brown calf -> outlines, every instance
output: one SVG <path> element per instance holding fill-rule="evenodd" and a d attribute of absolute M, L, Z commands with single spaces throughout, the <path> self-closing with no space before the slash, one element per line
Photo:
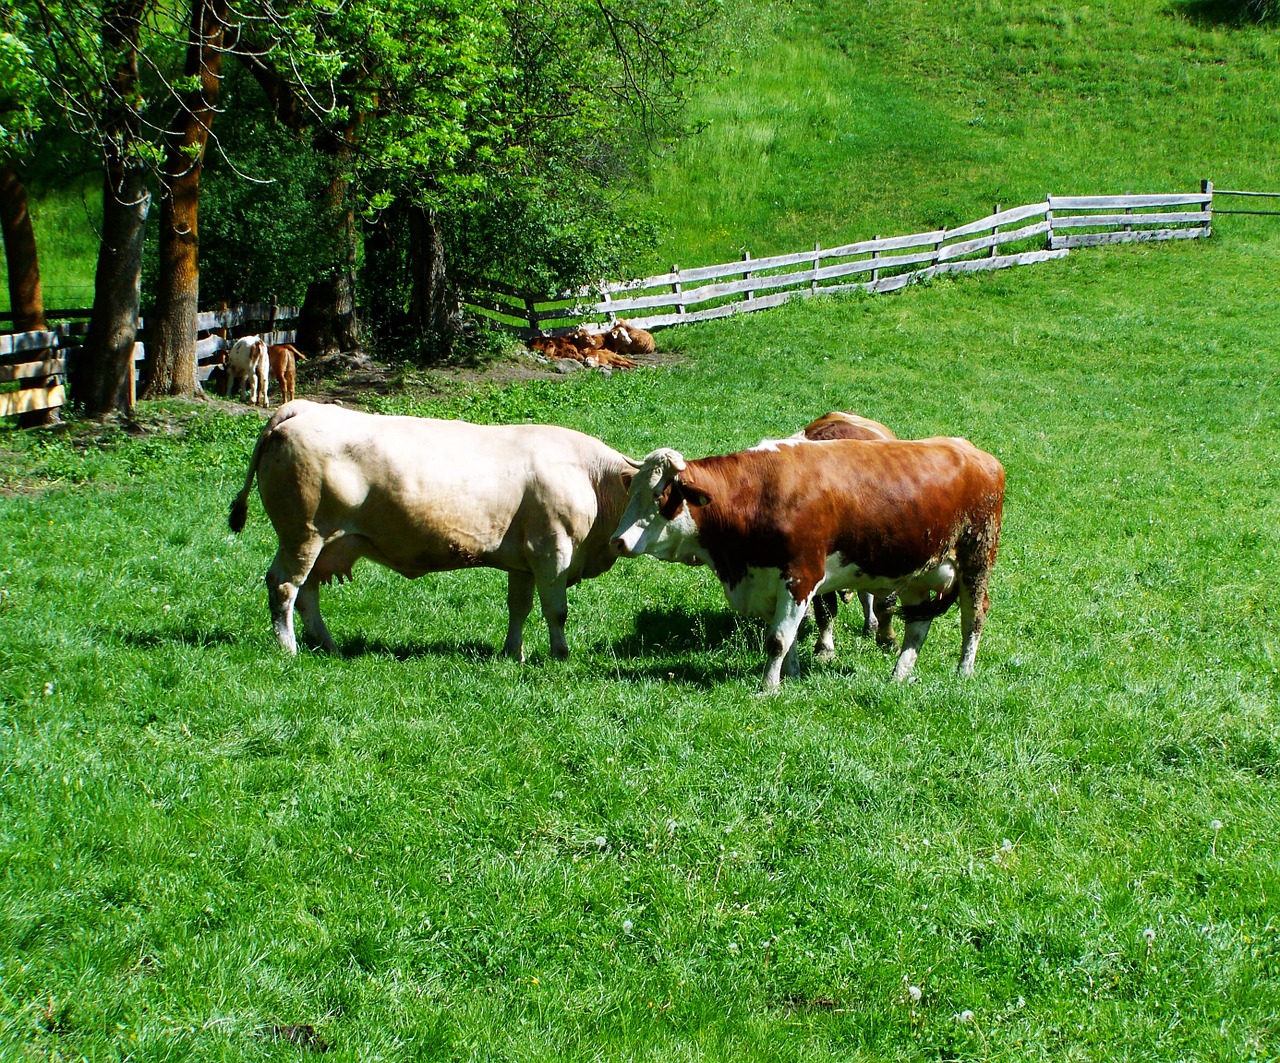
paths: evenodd
<path fill-rule="evenodd" d="M 268 356 L 270 368 L 270 378 L 279 384 L 282 396 L 282 403 L 287 403 L 295 398 L 296 362 L 307 359 L 294 345 L 285 343 L 268 345 Z"/>

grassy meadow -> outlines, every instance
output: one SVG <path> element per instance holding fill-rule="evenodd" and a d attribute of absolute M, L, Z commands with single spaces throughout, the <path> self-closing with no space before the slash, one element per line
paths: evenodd
<path fill-rule="evenodd" d="M 1086 250 L 1037 267 L 917 285 L 892 296 L 828 299 L 660 334 L 664 368 L 496 385 L 423 372 L 370 408 L 489 422 L 551 421 L 594 433 L 635 458 L 662 444 L 693 456 L 745 447 L 838 407 L 877 417 L 905 436 L 961 434 L 1000 457 L 1008 474 L 1004 529 L 976 676 L 958 680 L 959 617 L 936 620 L 911 684 L 888 684 L 889 663 L 842 613 L 835 662 L 814 662 L 806 631 L 800 679 L 761 699 L 762 626 L 731 616 L 710 573 L 636 558 L 570 591 L 569 662 L 553 661 L 535 608 L 523 667 L 496 657 L 505 629 L 505 578 L 485 570 L 406 580 L 370 564 L 321 596 L 340 654 L 284 657 L 274 644 L 262 581 L 275 541 L 255 494 L 241 536 L 225 526 L 260 420 L 211 403 L 144 403 L 139 426 L 0 434 L 0 1060 L 287 1060 L 328 1045 L 328 1058 L 362 1060 L 1275 1060 L 1280 1054 L 1280 620 L 1270 574 L 1280 569 L 1279 226 L 1274 218 L 1222 217 L 1213 240 Z M 707 156 L 683 155 L 642 194 L 673 219 L 666 255 L 713 262 L 750 236 L 752 254 L 920 227 L 1053 192 L 1197 187 L 1199 178 L 1275 189 L 1275 37 L 1155 5 L 1106 3 L 1085 9 L 977 1 L 959 5 L 818 4 L 775 19 L 755 43 L 757 60 L 705 95 Z M 718 188 L 746 165 L 726 148 L 756 113 L 792 145 L 721 200 Z M 835 113 L 861 138 L 845 158 L 867 184 L 850 190 L 814 134 Z M 831 70 L 830 90 L 771 75 L 784 65 Z M 875 81 L 842 112 L 834 99 L 875 66 Z M 1202 101 L 1181 111 L 1169 102 L 1184 73 Z M 962 89 L 985 106 L 985 123 L 966 125 Z"/>

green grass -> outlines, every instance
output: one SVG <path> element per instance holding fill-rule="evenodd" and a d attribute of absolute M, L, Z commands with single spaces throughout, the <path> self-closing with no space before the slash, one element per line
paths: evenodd
<path fill-rule="evenodd" d="M 92 306 L 94 274 L 98 250 L 97 232 L 101 213 L 101 189 L 88 182 L 72 187 L 29 189 L 29 207 L 40 259 L 41 283 L 44 306 L 48 309 L 82 309 Z M 11 309 L 8 285 L 7 263 L 0 254 L 0 312 Z"/>
<path fill-rule="evenodd" d="M 636 559 L 570 592 L 570 662 L 548 661 L 545 627 L 531 619 L 525 667 L 495 657 L 505 629 L 504 580 L 495 572 L 443 574 L 411 583 L 369 564 L 323 598 L 340 655 L 283 658 L 274 646 L 261 579 L 275 540 L 256 500 L 240 537 L 224 524 L 260 421 L 218 414 L 218 405 L 142 404 L 143 435 L 109 428 L 0 435 L 0 1059 L 296 1059 L 299 1047 L 263 1035 L 273 1025 L 312 1024 L 341 1060 L 1274 1060 L 1280 1052 L 1280 844 L 1280 624 L 1270 576 L 1280 568 L 1280 475 L 1276 467 L 1280 230 L 1271 219 L 1220 217 L 1212 241 L 1095 249 L 1043 266 L 919 285 L 892 296 L 823 300 L 661 335 L 677 363 L 662 369 L 495 386 L 449 382 L 375 399 L 376 408 L 494 422 L 549 421 L 587 430 L 636 457 L 665 444 L 692 456 L 745 447 L 837 407 L 866 413 L 908 436 L 960 433 L 1001 458 L 1009 475 L 1004 532 L 976 677 L 957 680 L 958 617 L 936 621 L 911 685 L 888 684 L 889 663 L 841 618 L 836 662 L 813 663 L 775 698 L 756 697 L 764 656 L 760 625 L 732 617 L 708 572 Z M 1177 5 L 968 3 L 811 7 L 699 104 L 712 124 L 646 195 L 673 220 L 660 255 L 685 265 L 947 223 L 1045 194 L 1226 185 L 1275 188 L 1275 35 L 1197 20 Z"/>
<path fill-rule="evenodd" d="M 1276 153 L 1260 148 L 1280 141 L 1280 120 L 1272 103 L 1280 89 L 1280 39 L 1273 28 L 1219 24 L 1197 14 L 1197 5 L 1154 0 L 1106 0 L 1083 7 L 982 0 L 917 5 L 816 0 L 798 7 L 774 34 L 758 38 L 733 72 L 696 98 L 692 115 L 707 125 L 702 135 L 682 141 L 656 168 L 639 202 L 669 221 L 665 237 L 650 264 L 656 269 L 736 260 L 746 248 L 754 257 L 959 224 L 982 217 L 998 202 L 1007 207 L 1060 195 L 1198 190 L 1204 178 L 1221 188 L 1280 191 Z"/>
<path fill-rule="evenodd" d="M 570 592 L 570 662 L 548 661 L 544 628 L 531 623 L 529 665 L 499 661 L 505 598 L 498 573 L 452 573 L 409 583 L 372 565 L 324 600 L 342 655 L 283 658 L 273 644 L 261 581 L 274 541 L 256 500 L 242 537 L 224 527 L 258 421 L 177 404 L 143 409 L 183 430 L 73 444 L 74 436 L 8 434 L 7 494 L 0 506 L 0 985 L 0 1058 L 292 1059 L 299 1049 L 261 1036 L 271 1025 L 312 1024 L 342 1059 L 1270 1059 L 1280 1046 L 1275 810 L 1280 794 L 1280 627 L 1268 576 L 1280 563 L 1274 285 L 1280 242 L 1265 224 L 1241 222 L 1206 245 L 1103 249 L 1033 269 L 924 285 L 893 296 L 822 301 L 665 335 L 684 361 L 665 370 L 392 398 L 382 408 L 495 420 L 549 420 L 592 431 L 634 455 L 671 443 L 691 455 L 745 446 L 836 406 L 866 411 L 906 434 L 963 433 L 1002 458 L 1010 476 L 1004 535 L 977 677 L 957 680 L 958 619 L 937 621 L 912 685 L 888 685 L 889 662 L 841 623 L 837 662 L 814 664 L 773 699 L 755 696 L 764 659 L 759 625 L 731 617 L 708 573 L 638 559 Z"/>

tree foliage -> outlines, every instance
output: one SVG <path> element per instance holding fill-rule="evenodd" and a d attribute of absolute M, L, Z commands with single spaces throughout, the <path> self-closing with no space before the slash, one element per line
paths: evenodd
<path fill-rule="evenodd" d="M 195 245 L 194 195 L 204 196 L 204 306 L 222 298 L 315 295 L 316 281 L 333 280 L 333 299 L 349 298 L 367 232 L 375 315 L 384 326 L 431 309 L 432 328 L 449 319 L 445 305 L 456 274 L 487 275 L 542 288 L 589 281 L 608 272 L 645 237 L 644 223 L 619 214 L 612 189 L 643 160 L 649 144 L 676 131 L 680 106 L 702 62 L 707 31 L 721 0 L 249 0 L 216 13 L 211 37 L 208 4 L 183 0 L 14 0 L 0 17 L 0 152 L 20 142 L 43 123 L 67 128 L 102 158 L 105 208 L 95 310 L 81 386 L 95 389 L 85 408 L 104 413 L 121 399 L 113 392 L 131 348 L 148 204 L 158 194 L 175 237 Z M 192 58 L 203 43 L 237 59 L 259 84 L 209 101 L 209 68 Z M 167 299 L 166 336 L 180 335 L 194 314 L 188 254 L 183 293 Z M 192 191 L 207 141 L 217 174 L 211 188 Z M 180 179 L 185 212 L 167 209 Z M 248 80 L 223 68 L 228 83 Z"/>

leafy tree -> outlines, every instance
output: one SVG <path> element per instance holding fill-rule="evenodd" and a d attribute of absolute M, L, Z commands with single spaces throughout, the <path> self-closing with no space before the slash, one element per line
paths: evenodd
<path fill-rule="evenodd" d="M 349 313 L 331 313 L 335 302 L 351 307 L 358 211 L 372 227 L 370 263 L 395 270 L 369 287 L 396 291 L 378 307 L 384 327 L 397 319 L 432 354 L 447 352 L 457 333 L 449 261 L 503 260 L 498 273 L 534 275 L 564 283 L 593 276 L 641 230 L 621 222 L 611 204 L 608 188 L 643 159 L 648 143 L 672 129 L 691 79 L 700 70 L 705 30 L 718 9 L 717 0 L 437 0 L 428 6 L 414 0 L 353 0 L 331 10 L 318 7 L 306 28 L 322 81 L 294 76 L 264 52 L 250 62 L 284 122 L 313 130 L 315 141 L 336 163 L 328 207 L 350 251 L 326 293 L 313 284 L 307 303 L 316 316 L 349 321 Z M 315 341 L 344 347 L 332 329 L 315 329 Z M 294 10 L 291 31 L 301 39 L 302 9 Z"/>

